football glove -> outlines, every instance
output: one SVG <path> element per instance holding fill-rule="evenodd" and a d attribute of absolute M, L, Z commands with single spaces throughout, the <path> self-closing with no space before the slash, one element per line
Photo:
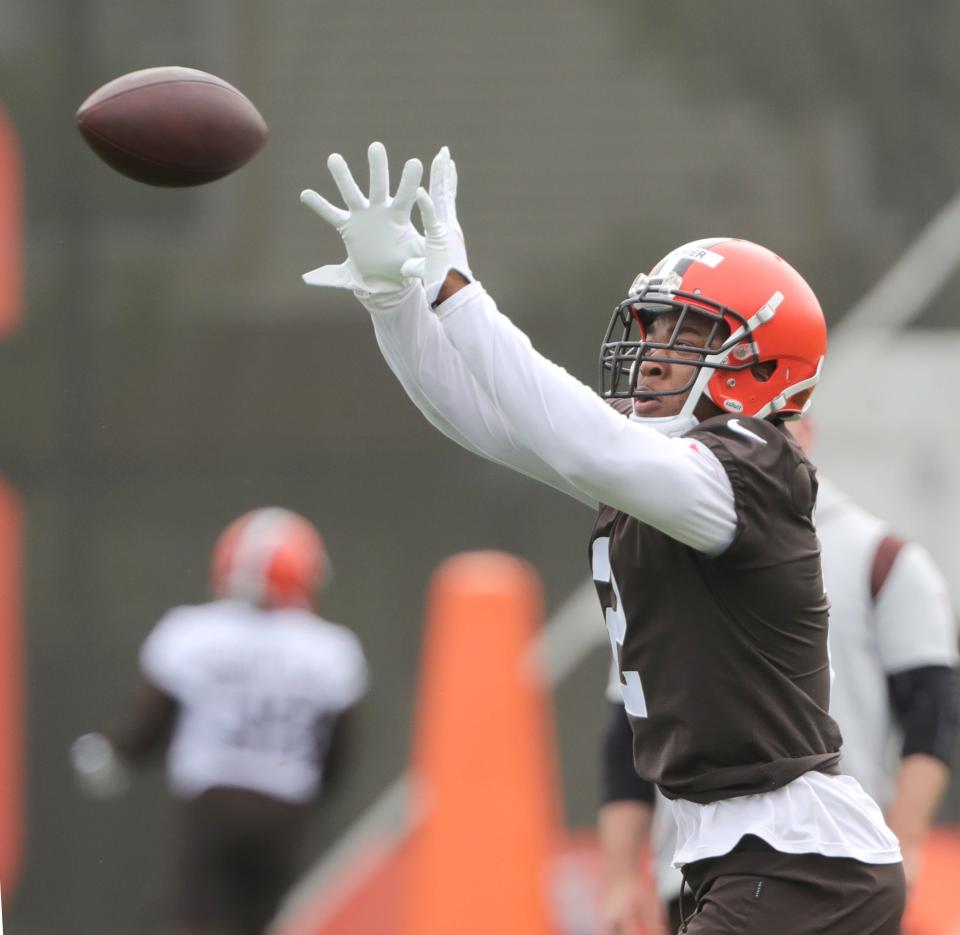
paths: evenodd
<path fill-rule="evenodd" d="M 421 188 L 417 191 L 416 199 L 423 223 L 425 238 L 423 258 L 414 258 L 406 261 L 402 268 L 403 276 L 423 279 L 429 301 L 433 305 L 449 270 L 455 269 L 470 281 L 474 278 L 468 263 L 463 233 L 456 212 L 456 200 L 458 179 L 456 166 L 448 147 L 444 145 L 434 158 L 431 166 L 429 194 Z"/>
<path fill-rule="evenodd" d="M 89 733 L 81 736 L 75 740 L 70 749 L 70 760 L 80 788 L 86 795 L 96 799 L 112 799 L 125 792 L 129 784 L 128 772 L 122 760 L 106 737 L 98 733 Z"/>
<path fill-rule="evenodd" d="M 336 207 L 313 190 L 304 190 L 299 199 L 333 227 L 341 236 L 347 249 L 347 259 L 339 265 L 326 265 L 304 274 L 303 279 L 309 285 L 344 288 L 376 294 L 399 291 L 407 285 L 402 269 L 404 262 L 424 255 L 424 240 L 411 223 L 410 215 L 422 174 L 422 163 L 412 158 L 405 164 L 395 196 L 390 198 L 387 155 L 383 144 L 374 141 L 368 149 L 370 190 L 369 198 L 364 196 L 354 179 L 343 157 L 336 153 L 329 157 L 327 165 L 346 206 L 346 210 Z"/>

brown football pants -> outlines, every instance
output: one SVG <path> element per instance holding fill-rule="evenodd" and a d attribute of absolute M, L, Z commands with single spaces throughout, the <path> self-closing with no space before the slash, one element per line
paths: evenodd
<path fill-rule="evenodd" d="M 849 858 L 827 857 L 816 854 L 794 855 L 779 853 L 757 838 L 747 836 L 732 853 L 687 865 L 683 870 L 689 888 L 684 897 L 686 917 L 679 930 L 687 935 L 831 935 L 898 935 L 905 899 L 905 882 L 901 864 L 868 864 Z"/>

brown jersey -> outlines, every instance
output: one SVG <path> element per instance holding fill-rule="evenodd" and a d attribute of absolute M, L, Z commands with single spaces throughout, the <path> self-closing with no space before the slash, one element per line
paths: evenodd
<path fill-rule="evenodd" d="M 784 429 L 764 420 L 723 415 L 701 422 L 685 437 L 712 450 L 726 471 L 734 493 L 737 526 L 733 542 L 717 557 L 698 552 L 628 514 L 602 506 L 590 540 L 594 577 L 619 662 L 626 709 L 633 729 L 635 767 L 641 776 L 656 783 L 667 796 L 702 803 L 779 788 L 810 769 L 835 773 L 841 739 L 836 723 L 829 717 L 828 605 L 822 583 L 819 546 L 812 519 L 817 487 L 813 469 Z"/>

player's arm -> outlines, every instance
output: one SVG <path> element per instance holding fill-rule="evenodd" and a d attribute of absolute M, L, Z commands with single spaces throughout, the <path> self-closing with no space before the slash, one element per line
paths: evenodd
<path fill-rule="evenodd" d="M 633 767 L 632 734 L 622 703 L 612 702 L 603 745 L 603 798 L 598 810 L 597 827 L 603 874 L 603 915 L 604 935 L 622 935 L 642 931 L 655 935 L 666 934 L 665 912 L 649 875 L 642 875 L 640 869 L 641 856 L 650 849 L 655 793 L 654 786 L 637 775 Z"/>
<path fill-rule="evenodd" d="M 733 540 L 737 522 L 731 483 L 714 455 L 695 443 L 663 438 L 654 431 L 621 418 L 585 386 L 532 350 L 527 338 L 504 317 L 477 283 L 471 283 L 446 300 L 438 309 L 451 344 L 527 459 L 526 466 L 507 461 L 527 473 L 534 462 L 541 462 L 559 476 L 564 489 L 573 489 L 589 504 L 605 503 L 634 515 L 684 543 L 707 553 L 719 553 Z M 417 195 L 426 230 L 425 242 L 411 225 L 409 215 L 422 167 L 414 159 L 407 162 L 395 197 L 390 199 L 386 155 L 380 143 L 370 146 L 370 198 L 362 195 L 341 156 L 333 155 L 327 162 L 349 210 L 336 208 L 312 190 L 300 197 L 341 233 L 349 258 L 339 266 L 326 266 L 305 275 L 305 281 L 317 285 L 348 287 L 371 296 L 399 293 L 419 266 L 431 289 L 462 273 L 440 276 L 451 264 L 453 233 L 437 216 L 432 201 L 421 189 Z"/>
<path fill-rule="evenodd" d="M 886 816 L 888 824 L 899 840 L 909 883 L 916 871 L 919 849 L 947 789 L 957 724 L 956 673 L 952 667 L 932 665 L 910 669 L 887 676 L 891 703 L 903 731 L 903 744 L 892 797 Z"/>
<path fill-rule="evenodd" d="M 318 734 L 318 758 L 323 764 L 323 787 L 327 792 L 341 784 L 344 776 L 348 775 L 354 754 L 356 733 L 356 719 L 353 707 L 329 719 L 328 723 L 322 724 Z"/>
<path fill-rule="evenodd" d="M 438 315 L 449 338 L 476 379 L 518 437 L 522 437 L 533 453 L 589 498 L 631 514 L 692 547 L 708 553 L 719 553 L 733 540 L 737 523 L 732 486 L 723 468 L 710 450 L 688 439 L 664 437 L 651 428 L 622 417 L 589 388 L 535 351 L 527 337 L 502 314 L 478 282 L 459 289 L 438 306 Z"/>
<path fill-rule="evenodd" d="M 133 707 L 129 715 L 112 730 L 102 733 L 91 733 L 83 735 L 74 742 L 70 751 L 71 762 L 80 785 L 84 792 L 94 798 L 112 798 L 122 793 L 128 785 L 127 764 L 138 762 L 166 746 L 176 720 L 177 702 L 147 679 L 143 678 L 138 688 Z"/>
<path fill-rule="evenodd" d="M 189 655 L 189 641 L 183 639 L 184 633 L 190 632 L 190 620 L 179 607 L 165 615 L 151 631 L 140 650 L 140 680 L 130 713 L 110 732 L 83 735 L 71 747 L 71 757 L 77 777 L 85 791 L 92 796 L 104 798 L 119 794 L 127 786 L 127 763 L 142 760 L 166 745 L 173 731 L 179 711 L 176 686 Z"/>
<path fill-rule="evenodd" d="M 385 360 L 411 400 L 432 425 L 456 443 L 474 453 L 545 483 L 595 508 L 597 504 L 535 455 L 520 439 L 486 395 L 446 336 L 437 317 L 428 305 L 422 287 L 417 283 L 403 291 L 383 296 L 364 296 L 360 299 L 371 315 L 378 344 Z"/>
<path fill-rule="evenodd" d="M 141 761 L 165 748 L 171 737 L 178 713 L 178 705 L 174 698 L 143 676 L 138 686 L 133 706 L 128 716 L 105 735 L 117 752 L 126 760 L 133 762 Z"/>
<path fill-rule="evenodd" d="M 881 542 L 873 568 L 874 613 L 881 659 L 887 672 L 890 703 L 903 732 L 902 755 L 886 820 L 900 841 L 909 880 L 915 872 L 920 845 L 933 820 L 948 783 L 958 724 L 957 689 L 957 633 L 944 579 L 926 551 L 916 543 L 906 543 L 888 536 Z"/>
<path fill-rule="evenodd" d="M 949 782 L 949 767 L 939 758 L 926 754 L 917 753 L 902 758 L 896 773 L 894 793 L 885 817 L 888 825 L 899 841 L 908 885 L 913 882 L 919 869 L 920 850 L 924 838 L 929 830 Z"/>
<path fill-rule="evenodd" d="M 316 681 L 322 688 L 322 707 L 318 709 L 314 728 L 316 762 L 320 770 L 324 792 L 339 784 L 350 771 L 354 756 L 357 732 L 357 708 L 369 688 L 369 670 L 361 643 L 353 631 L 338 625 L 328 624 L 328 638 L 318 644 L 318 652 Z M 330 637 L 336 633 L 336 640 Z"/>
<path fill-rule="evenodd" d="M 494 305 L 476 282 L 467 291 L 442 289 L 438 311 L 443 325 L 429 308 L 421 290 L 362 299 L 371 312 L 383 354 L 412 399 L 435 426 L 468 449 L 546 483 L 593 507 L 602 502 L 634 514 L 698 550 L 720 552 L 732 539 L 737 524 L 732 489 L 723 468 L 708 448 L 667 437 L 622 418 L 591 390 L 526 346 L 529 355 L 543 364 L 553 385 L 548 388 L 533 373 L 525 373 L 491 346 L 485 358 L 497 366 L 497 374 L 475 366 L 461 350 L 445 317 L 457 310 L 459 296 L 477 296 Z M 498 388 L 497 379 L 502 373 L 507 390 L 518 402 L 514 407 Z M 455 272 L 446 282 L 467 281 Z M 472 348 L 486 340 L 478 334 Z"/>
<path fill-rule="evenodd" d="M 421 189 L 416 196 L 426 231 L 424 274 L 445 332 L 463 362 L 510 430 L 511 436 L 591 502 L 604 503 L 634 515 L 687 545 L 714 555 L 731 543 L 738 525 L 730 479 L 712 452 L 690 440 L 666 438 L 647 426 L 621 418 L 590 389 L 534 350 L 528 338 L 503 315 L 478 283 L 470 281 L 455 261 L 462 238 L 458 223 L 450 224 L 444 213 L 455 215 L 452 197 L 440 206 Z"/>

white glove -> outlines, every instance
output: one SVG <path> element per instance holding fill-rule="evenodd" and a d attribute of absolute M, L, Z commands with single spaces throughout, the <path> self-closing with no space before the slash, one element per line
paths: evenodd
<path fill-rule="evenodd" d="M 129 785 L 129 779 L 127 769 L 107 738 L 98 733 L 89 733 L 81 736 L 75 740 L 70 749 L 70 760 L 78 782 L 83 792 L 92 798 L 101 799 L 115 798 L 125 792 Z"/>
<path fill-rule="evenodd" d="M 458 179 L 456 166 L 448 147 L 444 145 L 434 158 L 431 166 L 429 195 L 422 188 L 417 190 L 417 198 L 425 233 L 425 257 L 406 261 L 402 268 L 403 276 L 423 279 L 426 288 L 428 301 L 433 304 L 450 269 L 456 270 L 469 280 L 474 278 L 468 263 L 463 233 L 455 211 Z"/>
<path fill-rule="evenodd" d="M 374 294 L 398 291 L 406 286 L 401 269 L 408 259 L 424 256 L 424 240 L 411 223 L 410 215 L 422 173 L 422 163 L 416 159 L 407 160 L 395 197 L 389 197 L 389 172 L 386 152 L 383 144 L 374 141 L 368 149 L 370 184 L 369 199 L 362 194 L 342 156 L 335 153 L 328 158 L 327 165 L 348 210 L 339 209 L 309 188 L 301 193 L 300 200 L 336 229 L 343 239 L 349 256 L 342 264 L 324 266 L 304 274 L 303 281 L 310 285 L 346 288 Z"/>

